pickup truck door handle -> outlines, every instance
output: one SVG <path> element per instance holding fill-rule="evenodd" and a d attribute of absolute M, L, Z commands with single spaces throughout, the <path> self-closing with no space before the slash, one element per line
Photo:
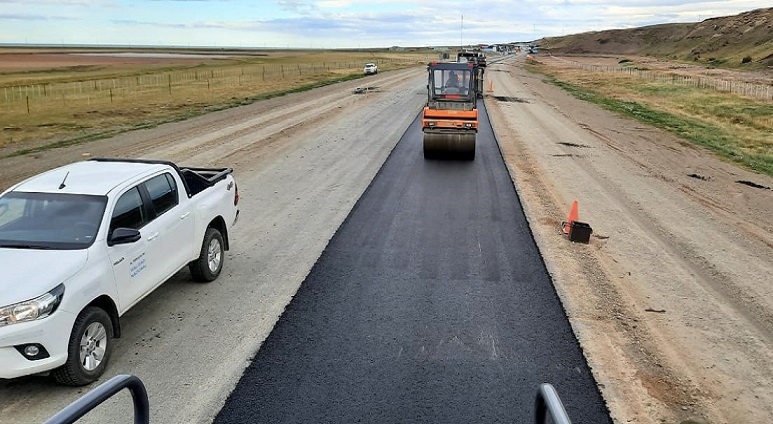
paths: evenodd
<path fill-rule="evenodd" d="M 147 240 L 150 241 L 151 241 L 158 237 L 159 233 L 157 232 L 148 236 Z"/>
<path fill-rule="evenodd" d="M 180 216 L 180 218 L 181 220 L 187 218 L 190 214 L 190 212 L 186 212 L 184 213 Z"/>

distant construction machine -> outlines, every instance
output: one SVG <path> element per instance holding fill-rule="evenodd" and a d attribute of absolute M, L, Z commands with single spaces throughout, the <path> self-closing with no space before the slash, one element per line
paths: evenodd
<path fill-rule="evenodd" d="M 466 62 L 474 64 L 474 69 L 476 81 L 476 91 L 479 98 L 483 98 L 483 75 L 487 65 L 487 61 L 485 53 L 479 50 L 464 50 L 457 53 L 457 62 L 462 63 Z"/>
<path fill-rule="evenodd" d="M 428 65 L 428 100 L 422 115 L 422 126 L 424 134 L 423 149 L 425 159 L 437 159 L 444 158 L 474 160 L 478 119 L 477 101 L 479 84 L 476 66 L 473 62 L 457 63 L 447 63 L 433 62 Z"/>

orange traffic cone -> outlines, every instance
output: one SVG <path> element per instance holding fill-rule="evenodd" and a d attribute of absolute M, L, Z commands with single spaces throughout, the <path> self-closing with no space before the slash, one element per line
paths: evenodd
<path fill-rule="evenodd" d="M 562 223 L 562 229 L 564 234 L 569 234 L 571 227 L 573 222 L 579 220 L 578 213 L 578 200 L 574 200 L 569 215 L 566 221 Z"/>
<path fill-rule="evenodd" d="M 489 92 L 493 92 L 493 81 L 490 81 L 490 84 L 488 90 Z"/>

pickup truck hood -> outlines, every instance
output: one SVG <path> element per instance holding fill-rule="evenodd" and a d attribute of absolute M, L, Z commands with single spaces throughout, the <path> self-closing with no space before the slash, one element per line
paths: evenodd
<path fill-rule="evenodd" d="M 0 280 L 0 307 L 37 297 L 49 291 L 72 276 L 84 267 L 88 257 L 87 250 L 41 250 L 0 248 L 0 269 L 2 273 Z"/>

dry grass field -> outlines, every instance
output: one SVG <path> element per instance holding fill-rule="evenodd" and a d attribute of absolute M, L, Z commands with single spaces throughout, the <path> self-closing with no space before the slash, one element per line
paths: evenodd
<path fill-rule="evenodd" d="M 128 130 L 151 127 L 166 122 L 179 120 L 205 113 L 334 82 L 363 77 L 362 68 L 366 62 L 376 62 L 381 72 L 424 63 L 435 55 L 428 51 L 230 51 L 208 50 L 204 51 L 79 49 L 0 49 L 0 156 L 22 154 L 108 136 Z"/>

